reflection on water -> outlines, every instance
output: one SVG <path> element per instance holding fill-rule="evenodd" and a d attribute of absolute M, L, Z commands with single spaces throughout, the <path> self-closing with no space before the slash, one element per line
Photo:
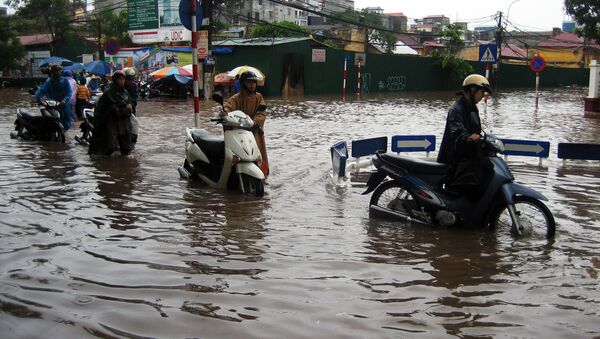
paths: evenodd
<path fill-rule="evenodd" d="M 329 185 L 330 159 L 328 149 L 336 140 L 399 134 L 435 134 L 440 139 L 453 93 L 406 93 L 366 96 L 360 101 L 323 97 L 286 100 L 268 97 L 270 110 L 266 128 L 272 170 L 263 199 L 208 188 L 203 184 L 180 180 L 177 170 L 184 158 L 185 127 L 194 124 L 191 101 L 143 101 L 139 103 L 140 139 L 135 151 L 127 157 L 89 158 L 86 149 L 73 141 L 73 130 L 66 145 L 10 140 L 15 108 L 27 104 L 27 94 L 8 89 L 0 91 L 0 235 L 0 325 L 6 338 L 39 337 L 261 337 L 498 337 L 592 337 L 600 335 L 598 287 L 600 214 L 595 207 L 600 197 L 600 173 L 596 162 L 566 162 L 556 159 L 556 143 L 565 141 L 600 143 L 600 121 L 583 119 L 584 88 L 544 90 L 539 110 L 534 109 L 534 93 L 528 90 L 502 93 L 481 110 L 484 125 L 500 137 L 550 140 L 551 154 L 540 167 L 535 159 L 512 157 L 508 159 L 517 180 L 545 194 L 557 221 L 557 238 L 553 242 L 521 240 L 488 231 L 417 227 L 368 216 L 368 196 L 362 196 L 364 175 L 354 175 L 358 182 L 343 189 Z M 204 101 L 200 117 L 202 127 L 221 134 L 220 127 L 208 121 L 219 110 L 216 104 Z"/>

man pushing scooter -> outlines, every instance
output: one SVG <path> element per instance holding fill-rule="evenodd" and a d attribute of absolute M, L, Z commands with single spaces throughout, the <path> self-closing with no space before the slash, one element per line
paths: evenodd
<path fill-rule="evenodd" d="M 251 71 L 245 71 L 240 76 L 241 91 L 231 97 L 224 103 L 223 110 L 219 115 L 225 116 L 230 112 L 237 110 L 241 110 L 251 118 L 254 122 L 256 127 L 252 130 L 260 150 L 262 159 L 260 167 L 266 177 L 269 173 L 269 168 L 265 142 L 264 133 L 264 125 L 266 117 L 265 109 L 266 105 L 262 94 L 256 91 L 258 81 L 258 77 Z"/>

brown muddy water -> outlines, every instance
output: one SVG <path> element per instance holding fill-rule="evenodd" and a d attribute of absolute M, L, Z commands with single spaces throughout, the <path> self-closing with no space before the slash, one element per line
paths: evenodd
<path fill-rule="evenodd" d="M 70 131 L 66 145 L 9 139 L 17 107 L 27 105 L 27 93 L 10 89 L 0 90 L 0 331 L 2 338 L 78 338 L 82 337 L 163 338 L 406 338 L 464 337 L 589 338 L 600 336 L 600 166 L 595 162 L 557 160 L 557 142 L 600 142 L 600 121 L 583 119 L 583 102 L 587 88 L 546 89 L 536 112 L 532 90 L 502 93 L 482 114 L 484 124 L 500 137 L 550 140 L 551 155 L 540 167 L 536 159 L 513 157 L 508 159 L 517 179 L 547 196 L 558 225 L 555 241 L 516 240 L 507 235 L 486 231 L 419 227 L 369 217 L 368 200 L 359 181 L 342 189 L 329 184 L 330 146 L 337 140 L 399 134 L 435 134 L 440 141 L 452 93 L 401 93 L 341 101 L 335 97 L 308 97 L 303 100 L 268 99 L 267 144 L 272 167 L 264 199 L 216 190 L 180 179 L 177 170 L 184 157 L 185 127 L 193 125 L 192 101 L 143 101 L 139 104 L 140 140 L 131 156 L 91 160 L 85 148 L 74 141 L 75 131 Z M 218 106 L 204 101 L 200 125 L 219 133 L 219 127 L 208 121 Z"/>

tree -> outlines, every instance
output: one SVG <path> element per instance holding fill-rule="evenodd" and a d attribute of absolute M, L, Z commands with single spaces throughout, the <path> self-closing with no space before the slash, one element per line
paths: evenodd
<path fill-rule="evenodd" d="M 583 36 L 587 38 L 599 40 L 600 38 L 600 0 L 565 0 L 565 6 L 567 14 L 572 15 L 578 24 L 583 26 L 582 29 Z"/>
<path fill-rule="evenodd" d="M 15 68 L 19 66 L 19 61 L 25 54 L 25 49 L 17 38 L 16 32 L 10 27 L 10 18 L 6 17 L 0 17 L 0 55 L 3 55 L 0 59 L 0 70 L 7 68 Z"/>
<path fill-rule="evenodd" d="M 71 29 L 72 20 L 69 15 L 72 11 L 72 3 L 68 0 L 8 0 L 7 4 L 16 10 L 16 16 L 33 24 L 35 29 L 37 26 L 37 32 L 43 32 L 51 34 L 52 40 L 50 45 L 53 50 L 52 42 L 63 38 Z"/>
<path fill-rule="evenodd" d="M 101 43 L 104 44 L 108 39 L 113 38 L 117 40 L 121 46 L 126 47 L 131 45 L 132 43 L 131 39 L 127 32 L 128 30 L 128 13 L 126 9 L 116 12 L 108 8 L 103 8 L 96 15 L 96 20 L 88 23 L 89 31 L 96 32 L 96 36 L 101 35 Z M 98 28 L 100 28 L 100 34 L 98 34 Z"/>
<path fill-rule="evenodd" d="M 464 47 L 464 43 L 462 39 L 462 29 L 460 26 L 453 24 L 449 24 L 440 34 L 445 38 L 447 47 L 444 51 L 440 52 L 437 51 L 430 53 L 430 56 L 438 58 L 437 63 L 439 65 L 444 69 L 448 70 L 455 76 L 460 79 L 464 78 L 469 74 L 475 72 L 472 66 L 464 60 L 460 59 L 455 55 Z"/>
<path fill-rule="evenodd" d="M 257 25 L 251 30 L 250 35 L 252 38 L 261 37 L 307 37 L 310 35 L 310 31 L 306 28 L 298 25 L 294 23 L 287 21 L 282 21 L 280 22 L 266 23 L 262 23 Z"/>

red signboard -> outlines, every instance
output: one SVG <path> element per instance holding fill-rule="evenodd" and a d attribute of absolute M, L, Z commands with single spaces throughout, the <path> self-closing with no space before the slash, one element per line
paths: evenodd
<path fill-rule="evenodd" d="M 531 69 L 535 72 L 538 73 L 542 71 L 545 67 L 545 60 L 540 56 L 536 56 L 532 57 L 529 64 Z"/>

